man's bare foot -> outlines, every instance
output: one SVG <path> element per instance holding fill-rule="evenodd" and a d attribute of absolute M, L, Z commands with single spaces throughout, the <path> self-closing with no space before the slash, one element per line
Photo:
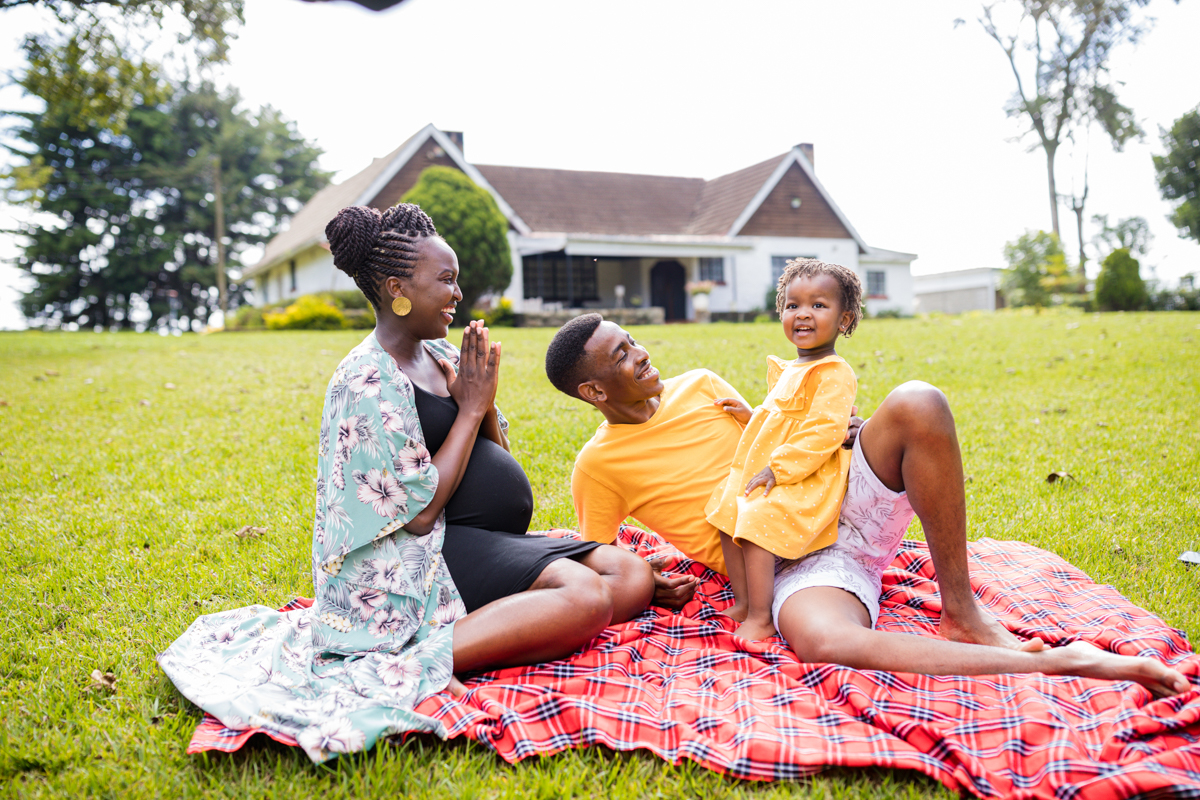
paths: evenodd
<path fill-rule="evenodd" d="M 939 626 L 939 633 L 945 638 L 951 641 L 1000 647 L 1026 652 L 1038 652 L 1047 648 L 1045 644 L 1038 636 L 1022 642 L 990 614 L 975 606 L 975 613 L 969 618 L 962 616 L 953 616 L 943 611 Z"/>
<path fill-rule="evenodd" d="M 739 601 L 720 612 L 718 612 L 740 623 L 746 620 L 748 612 L 748 605 Z"/>
<path fill-rule="evenodd" d="M 1123 656 L 1101 650 L 1086 642 L 1078 641 L 1046 653 L 1063 652 L 1069 656 L 1068 669 L 1064 673 L 1099 679 L 1136 681 L 1158 697 L 1169 697 L 1191 690 L 1191 684 L 1184 675 L 1152 658 Z"/>
<path fill-rule="evenodd" d="M 753 620 L 748 620 L 738 627 L 734 634 L 737 637 L 751 641 L 759 641 L 767 639 L 776 634 L 776 630 L 769 618 L 767 621 Z"/>
<path fill-rule="evenodd" d="M 462 682 L 453 674 L 447 688 L 454 698 L 460 698 L 466 694 L 468 690 Z"/>

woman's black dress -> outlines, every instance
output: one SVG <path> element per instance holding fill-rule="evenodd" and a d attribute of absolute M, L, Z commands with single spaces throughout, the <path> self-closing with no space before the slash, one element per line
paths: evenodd
<path fill-rule="evenodd" d="M 529 481 L 518 463 L 504 448 L 482 435 L 478 435 L 461 482 L 446 506 L 446 530 L 442 553 L 468 612 L 473 611 L 496 599 L 527 590 L 548 564 L 560 558 L 580 559 L 597 547 L 600 543 L 526 535 L 533 511 L 533 497 Z M 452 398 L 430 394 L 413 383 L 415 404 L 429 452 L 435 455 L 443 444 L 457 416 L 458 406 Z"/>

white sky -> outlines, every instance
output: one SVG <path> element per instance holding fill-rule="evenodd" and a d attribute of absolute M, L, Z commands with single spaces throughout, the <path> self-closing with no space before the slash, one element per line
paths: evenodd
<path fill-rule="evenodd" d="M 784 152 L 798 142 L 813 142 L 820 179 L 870 245 L 917 253 L 916 274 L 1003 264 L 1002 246 L 1026 230 L 1050 227 L 1044 156 L 1010 140 L 1021 128 L 1002 111 L 1014 85 L 1005 57 L 977 22 L 979 4 L 965 0 L 813 2 L 670 0 L 616 0 L 566 3 L 559 0 L 413 0 L 380 15 L 348 2 L 308 4 L 294 0 L 249 0 L 244 27 L 222 74 L 252 105 L 273 104 L 326 151 L 321 163 L 343 180 L 427 124 L 464 132 L 466 157 L 476 163 L 715 177 Z M 1158 23 L 1136 48 L 1124 46 L 1111 63 L 1122 101 L 1133 108 L 1149 136 L 1116 155 L 1099 132 L 1092 134 L 1088 214 L 1147 217 L 1156 238 L 1142 272 L 1169 281 L 1200 268 L 1200 245 L 1179 239 L 1157 190 L 1150 155 L 1162 151 L 1157 131 L 1200 102 L 1200 73 L 1194 66 L 1195 31 L 1200 30 L 1200 4 L 1157 1 L 1149 6 Z M 45 26 L 44 14 L 22 8 L 0 12 L 0 70 L 19 69 L 21 36 Z M 20 277 L 14 267 L 0 264 L 0 328 L 22 325 L 14 304 Z M 1083 162 L 1066 147 L 1060 152 L 1059 190 L 1067 193 Z M 15 88 L 0 88 L 0 108 L 30 107 Z M 1067 251 L 1075 254 L 1074 215 L 1060 208 Z M 13 237 L 0 233 L 0 260 L 14 256 Z"/>

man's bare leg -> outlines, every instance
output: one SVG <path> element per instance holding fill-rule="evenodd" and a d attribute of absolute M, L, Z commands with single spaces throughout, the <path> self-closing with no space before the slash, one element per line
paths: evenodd
<path fill-rule="evenodd" d="M 746 620 L 749 606 L 748 602 L 746 570 L 742 549 L 734 542 L 733 538 L 724 532 L 720 532 L 720 538 L 724 560 L 728 576 L 735 600 L 733 605 L 725 609 L 722 613 L 740 623 Z"/>
<path fill-rule="evenodd" d="M 969 580 L 967 553 L 965 497 L 962 463 L 953 416 L 944 394 L 929 384 L 913 380 L 892 390 L 861 431 L 861 448 L 869 466 L 882 483 L 894 492 L 906 491 L 910 503 L 921 523 L 928 543 L 941 595 L 942 609 L 939 633 L 951 641 L 1009 647 L 1033 651 L 1045 647 L 1039 638 L 1022 642 L 977 604 Z"/>
<path fill-rule="evenodd" d="M 1129 680 L 1139 682 L 1157 696 L 1169 696 L 1189 690 L 1190 684 L 1182 674 L 1153 659 L 1114 655 L 1082 642 L 1030 652 L 1007 647 L 982 646 L 871 629 L 868 611 L 853 594 L 833 587 L 815 587 L 799 591 L 785 601 L 779 616 L 779 630 L 802 661 L 813 663 L 834 663 L 858 669 L 869 669 L 937 675 L 983 675 L 1036 672 L 1113 680 Z"/>

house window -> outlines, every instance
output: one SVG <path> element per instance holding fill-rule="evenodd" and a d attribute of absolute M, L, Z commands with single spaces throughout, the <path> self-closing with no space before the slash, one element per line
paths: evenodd
<path fill-rule="evenodd" d="M 887 297 L 886 276 L 886 271 L 867 271 L 867 293 L 869 297 Z"/>
<path fill-rule="evenodd" d="M 704 281 L 711 281 L 722 285 L 725 281 L 724 274 L 724 257 L 703 257 L 699 259 L 699 280 Z"/>
<path fill-rule="evenodd" d="M 292 259 L 289 263 L 290 287 L 290 292 L 295 292 L 297 289 L 297 278 L 296 261 Z"/>
<path fill-rule="evenodd" d="M 771 256 L 771 269 L 772 285 L 777 286 L 779 280 L 782 275 L 788 261 L 801 258 L 816 258 L 816 256 L 808 255 L 799 255 L 795 256 Z"/>
<path fill-rule="evenodd" d="M 588 301 L 599 301 L 596 258 L 581 256 L 567 256 L 561 252 L 526 256 L 522 258 L 523 294 L 525 299 L 540 298 L 545 302 L 563 302 L 573 306 Z M 570 280 L 568 285 L 567 259 L 570 263 Z"/>

